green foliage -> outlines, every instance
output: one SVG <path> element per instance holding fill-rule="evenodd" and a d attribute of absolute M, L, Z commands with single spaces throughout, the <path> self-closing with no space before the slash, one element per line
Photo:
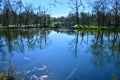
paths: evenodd
<path fill-rule="evenodd" d="M 112 78 L 112 80 L 118 80 L 118 78 L 115 74 Z"/>
<path fill-rule="evenodd" d="M 2 74 L 1 72 L 0 76 L 0 80 L 7 80 L 3 72 Z"/>
<path fill-rule="evenodd" d="M 0 28 L 4 28 L 3 27 L 0 23 Z"/>
<path fill-rule="evenodd" d="M 55 24 L 56 23 L 52 22 L 49 27 L 49 28 L 53 28 Z"/>

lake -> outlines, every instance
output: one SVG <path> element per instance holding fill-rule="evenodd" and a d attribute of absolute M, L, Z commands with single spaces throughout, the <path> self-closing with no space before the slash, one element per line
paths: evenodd
<path fill-rule="evenodd" d="M 0 30 L 0 74 L 4 74 L 9 77 L 13 77 L 17 80 L 120 80 L 120 33 L 118 32 L 104 32 L 92 31 L 64 30 L 59 30 L 31 29 L 27 29 L 21 30 L 17 29 L 15 30 Z"/>

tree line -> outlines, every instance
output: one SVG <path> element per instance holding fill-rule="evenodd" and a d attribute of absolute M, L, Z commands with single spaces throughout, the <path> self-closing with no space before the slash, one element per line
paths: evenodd
<path fill-rule="evenodd" d="M 69 3 L 72 3 L 72 13 L 71 11 L 67 17 L 60 17 L 59 16 L 58 21 L 63 21 L 61 20 L 65 21 L 74 22 L 79 26 L 81 25 L 83 26 L 87 25 L 88 26 L 93 25 L 91 26 L 105 27 L 103 26 L 112 27 L 120 27 L 120 0 L 98 0 L 90 1 L 88 0 L 87 5 L 90 5 L 88 6 L 84 6 L 84 5 L 81 0 L 70 0 L 71 2 Z M 90 7 L 92 8 L 91 12 L 84 12 L 80 11 L 81 6 L 82 7 Z"/>
<path fill-rule="evenodd" d="M 23 4 L 21 0 L 1 0 L 0 3 L 1 4 L 0 7 L 1 7 L 0 12 L 0 23 L 2 26 L 9 27 L 9 25 L 11 25 L 15 27 L 22 27 L 24 24 L 24 26 L 28 26 L 29 28 L 29 25 L 33 24 L 34 25 L 37 27 L 39 23 L 39 26 L 45 26 L 50 25 L 50 16 L 51 15 L 47 14 L 47 10 L 43 9 L 45 10 L 41 9 L 41 6 L 38 6 L 38 7 L 34 9 L 32 4 L 28 4 L 24 5 Z"/>
<path fill-rule="evenodd" d="M 42 8 L 41 6 L 36 7 L 38 8 L 33 8 L 33 6 L 32 4 L 28 4 L 24 5 L 23 4 L 21 0 L 0 0 L 0 24 L 5 27 L 9 27 L 11 25 L 15 27 L 22 27 L 24 25 L 29 27 L 35 25 L 33 26 L 40 27 L 44 27 L 51 26 L 49 25 L 53 22 L 72 22 L 79 26 L 92 26 L 105 27 L 103 26 L 112 27 L 120 27 L 120 0 L 102 0 L 86 1 L 86 2 L 88 6 L 85 6 L 85 2 L 84 4 L 82 0 L 68 0 L 72 11 L 68 14 L 69 15 L 65 17 L 61 16 L 63 17 L 54 18 L 49 15 L 51 14 L 47 14 L 47 10 Z M 90 7 L 93 9 L 89 12 L 85 12 L 80 9 L 83 8 L 85 9 L 85 7 Z M 54 0 L 54 3 L 51 5 L 55 5 L 53 4 L 57 3 L 57 0 Z"/>

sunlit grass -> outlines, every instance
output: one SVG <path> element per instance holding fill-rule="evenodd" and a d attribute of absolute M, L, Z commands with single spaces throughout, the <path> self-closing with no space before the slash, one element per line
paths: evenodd
<path fill-rule="evenodd" d="M 4 28 L 3 27 L 0 23 L 0 28 Z"/>
<path fill-rule="evenodd" d="M 86 25 L 85 26 L 80 25 L 80 26 L 77 26 L 77 25 L 73 26 L 73 28 L 70 28 L 70 29 L 74 29 L 75 30 L 75 29 L 79 29 L 79 30 L 92 30 L 92 31 L 103 31 L 104 30 L 104 31 L 120 31 L 120 27 L 103 27 L 101 26 L 101 27 L 98 27 L 98 26 L 86 26 Z M 14 28 L 23 28 L 24 29 L 24 28 L 45 28 L 40 26 L 40 24 L 39 24 L 36 26 L 36 25 L 29 25 L 30 27 L 27 27 L 25 25 L 22 25 L 22 27 L 15 27 L 15 25 L 9 25 L 9 27 L 3 26 L 0 24 L 0 29 L 7 29 L 8 28 L 8 29 L 11 28 L 11 29 L 14 29 Z M 46 27 L 52 29 L 52 28 L 56 28 L 57 29 L 57 28 L 61 28 L 61 27 L 59 27 L 58 22 L 52 22 L 49 26 Z M 33 26 L 31 27 L 31 26 Z M 63 28 L 63 27 L 62 28 Z M 69 27 L 68 28 L 69 28 Z"/>
<path fill-rule="evenodd" d="M 74 26 L 75 29 L 101 29 L 97 26 L 85 26 L 79 25 L 81 26 Z"/>
<path fill-rule="evenodd" d="M 104 27 L 92 26 L 74 26 L 74 29 L 78 29 L 89 30 L 98 30 L 101 31 L 99 30 L 112 31 L 120 31 L 120 28 L 112 27 Z"/>

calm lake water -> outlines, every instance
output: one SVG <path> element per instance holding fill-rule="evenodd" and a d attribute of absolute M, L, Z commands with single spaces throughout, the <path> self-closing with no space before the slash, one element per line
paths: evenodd
<path fill-rule="evenodd" d="M 54 30 L 34 29 L 29 29 L 24 30 L 0 30 L 0 73 L 4 72 L 7 76 L 14 77 L 18 80 L 69 80 L 120 80 L 120 33 L 116 32 L 98 32 L 90 31 L 92 32 L 86 31 L 79 31 L 59 30 Z"/>

